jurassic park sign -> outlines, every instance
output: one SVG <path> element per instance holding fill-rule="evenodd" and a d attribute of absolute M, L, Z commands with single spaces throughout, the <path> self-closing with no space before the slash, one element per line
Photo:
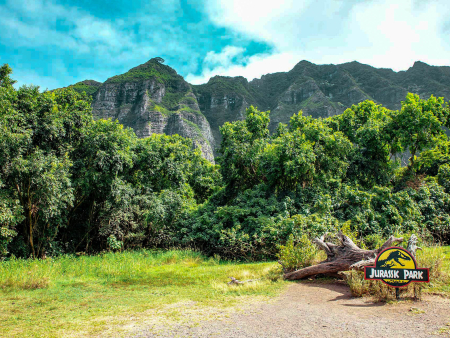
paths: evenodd
<path fill-rule="evenodd" d="M 380 280 L 390 286 L 397 288 L 405 286 L 412 282 L 429 282 L 429 268 L 418 268 L 416 261 L 412 254 L 403 248 L 399 247 L 391 247 L 380 252 L 375 261 L 375 266 L 366 266 L 364 270 L 364 278 L 367 280 Z"/>

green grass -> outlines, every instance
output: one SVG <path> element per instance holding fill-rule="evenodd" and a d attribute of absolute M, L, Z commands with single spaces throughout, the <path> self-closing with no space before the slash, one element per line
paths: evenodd
<path fill-rule="evenodd" d="M 153 108 L 151 109 L 155 109 L 153 110 L 157 111 L 166 116 L 170 116 L 168 115 L 175 113 L 172 111 L 170 111 L 164 107 L 160 106 L 155 104 Z"/>
<path fill-rule="evenodd" d="M 162 105 L 168 109 L 171 110 L 175 110 L 178 106 L 179 102 L 184 98 L 185 92 L 173 92 L 169 87 L 162 99 Z"/>
<path fill-rule="evenodd" d="M 231 311 L 237 311 L 245 304 L 277 295 L 287 284 L 281 280 L 273 281 L 269 278 L 270 271 L 277 263 L 263 263 L 243 264 L 206 258 L 197 252 L 187 251 L 144 251 L 112 253 L 89 257 L 64 256 L 55 259 L 37 260 L 11 260 L 0 263 L 0 332 L 6 337 L 41 337 L 121 336 L 131 332 L 136 328 L 183 322 L 194 324 L 198 321 L 225 315 Z M 262 278 L 258 281 L 238 286 L 227 286 L 229 276 L 243 279 Z"/>
<path fill-rule="evenodd" d="M 110 253 L 93 256 L 63 256 L 55 259 L 37 260 L 12 260 L 0 262 L 0 337 L 60 337 L 125 336 L 140 328 L 154 327 L 156 331 L 166 325 L 181 323 L 195 325 L 201 320 L 225 317 L 231 312 L 242 310 L 254 301 L 265 300 L 280 293 L 288 283 L 270 276 L 280 277 L 274 270 L 279 268 L 277 263 L 257 263 L 247 264 L 225 261 L 215 258 L 206 258 L 197 252 L 176 250 L 168 251 L 143 251 Z M 429 248 L 418 252 L 419 267 L 432 267 L 439 261 L 440 273 L 431 270 L 431 282 L 424 292 L 450 296 L 450 246 Z M 258 281 L 238 286 L 227 285 L 229 275 L 241 280 L 260 278 Z"/>
<path fill-rule="evenodd" d="M 430 282 L 424 290 L 427 293 L 439 294 L 445 296 L 450 297 L 450 246 L 437 246 L 435 247 L 424 248 L 423 252 L 420 251 L 416 254 L 419 267 L 428 267 L 430 270 Z"/>
<path fill-rule="evenodd" d="M 204 115 L 200 112 L 202 111 L 196 110 L 191 108 L 186 105 L 182 104 L 179 110 L 182 111 L 196 114 L 197 115 L 202 115 L 202 116 Z"/>

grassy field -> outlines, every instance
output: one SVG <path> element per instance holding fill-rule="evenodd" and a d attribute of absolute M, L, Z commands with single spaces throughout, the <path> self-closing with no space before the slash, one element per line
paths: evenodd
<path fill-rule="evenodd" d="M 214 318 L 245 308 L 246 304 L 278 295 L 288 283 L 281 280 L 273 281 L 270 277 L 270 271 L 277 263 L 240 264 L 205 258 L 200 253 L 189 251 L 171 251 L 161 252 L 140 251 L 136 252 L 110 253 L 89 257 L 63 257 L 43 260 L 13 260 L 0 263 L 0 337 L 45 337 L 122 336 L 132 332 L 137 327 L 149 327 L 180 322 L 188 322 L 193 325 L 201 319 Z M 257 281 L 238 286 L 227 286 L 229 275 L 239 279 L 262 279 Z"/>
<path fill-rule="evenodd" d="M 450 246 L 440 247 L 424 248 L 423 252 L 418 251 L 417 258 L 419 267 L 430 267 L 430 282 L 425 291 L 429 293 L 438 294 L 448 297 L 450 297 Z M 433 271 L 434 268 L 437 261 L 439 266 L 439 271 Z"/>
<path fill-rule="evenodd" d="M 278 263 L 260 263 L 244 264 L 222 261 L 218 258 L 206 258 L 197 252 L 187 251 L 139 251 L 135 252 L 110 253 L 89 257 L 64 256 L 55 259 L 37 260 L 12 260 L 0 263 L 0 337 L 46 337 L 125 336 L 141 328 L 157 329 L 176 323 L 188 323 L 194 325 L 202 320 L 224 317 L 235 311 L 242 311 L 253 302 L 270 299 L 279 294 L 289 283 L 277 278 Z M 423 266 L 440 261 L 441 271 L 439 278 L 434 279 L 426 291 L 450 296 L 450 247 L 427 248 L 423 253 L 418 253 L 419 266 Z M 238 279 L 261 279 L 241 286 L 230 286 L 226 284 L 230 275 Z"/>

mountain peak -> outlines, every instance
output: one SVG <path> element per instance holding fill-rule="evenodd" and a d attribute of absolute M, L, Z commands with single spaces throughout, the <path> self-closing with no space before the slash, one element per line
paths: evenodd
<path fill-rule="evenodd" d="M 91 86 L 95 86 L 99 87 L 102 83 L 94 80 L 92 80 L 86 79 L 88 80 L 84 80 L 75 84 L 75 85 L 79 84 L 83 84 Z"/>
<path fill-rule="evenodd" d="M 85 92 L 89 95 L 93 95 L 98 89 L 102 84 L 103 83 L 93 80 L 84 80 L 69 86 L 69 88 L 71 88 L 80 93 Z"/>
<path fill-rule="evenodd" d="M 165 60 L 160 57 L 155 57 L 146 62 L 145 63 L 131 69 L 126 73 L 109 78 L 106 82 L 109 83 L 132 82 L 140 81 L 151 78 L 155 78 L 159 82 L 165 82 L 172 79 L 175 79 L 179 81 L 184 80 L 174 69 L 167 65 L 162 64 Z"/>
<path fill-rule="evenodd" d="M 299 65 L 304 65 L 302 66 L 308 65 L 312 65 L 314 64 L 309 61 L 305 60 L 301 60 L 301 61 L 296 64 Z"/>
<path fill-rule="evenodd" d="M 425 63 L 421 61 L 415 61 L 413 65 L 413 68 L 421 68 L 432 67 L 426 63 Z"/>

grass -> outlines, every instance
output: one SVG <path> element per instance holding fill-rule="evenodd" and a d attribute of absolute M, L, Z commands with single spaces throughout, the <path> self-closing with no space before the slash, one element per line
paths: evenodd
<path fill-rule="evenodd" d="M 430 268 L 430 282 L 427 286 L 424 291 L 430 293 L 443 295 L 450 298 L 450 246 L 444 246 L 442 247 L 435 247 L 425 248 L 423 253 L 420 252 L 417 254 L 419 267 L 426 267 Z"/>
<path fill-rule="evenodd" d="M 0 332 L 6 337 L 48 337 L 121 336 L 143 327 L 159 327 L 173 323 L 187 322 L 193 325 L 201 319 L 215 318 L 240 309 L 243 305 L 279 294 L 288 283 L 276 278 L 270 279 L 270 271 L 278 264 L 274 263 L 261 263 L 245 264 L 223 261 L 218 258 L 208 259 L 196 252 L 190 251 L 143 251 L 108 253 L 90 257 L 63 256 L 55 259 L 37 260 L 11 260 L 0 263 Z M 258 281 L 238 286 L 227 286 L 229 275 L 241 279 L 261 279 Z"/>

